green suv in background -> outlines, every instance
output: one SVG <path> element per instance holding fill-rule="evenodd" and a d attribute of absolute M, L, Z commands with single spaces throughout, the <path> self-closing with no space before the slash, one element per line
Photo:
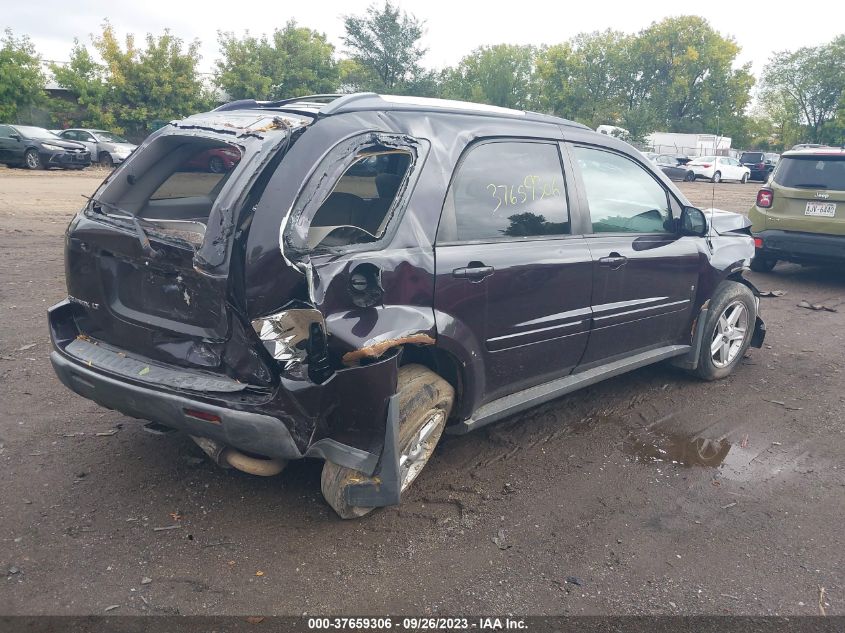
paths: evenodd
<path fill-rule="evenodd" d="M 749 212 L 756 249 L 751 264 L 752 271 L 769 272 L 779 260 L 801 263 L 845 263 L 845 148 L 831 148 L 827 147 L 784 152 L 769 181 L 758 193 L 756 202 Z"/>

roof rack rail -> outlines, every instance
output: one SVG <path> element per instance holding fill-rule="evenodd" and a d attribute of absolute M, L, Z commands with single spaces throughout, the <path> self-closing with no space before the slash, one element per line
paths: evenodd
<path fill-rule="evenodd" d="M 252 109 L 273 108 L 300 103 L 317 104 L 329 104 L 348 95 L 336 94 L 314 94 L 274 101 L 258 101 L 254 99 L 244 99 L 232 101 L 217 107 L 213 111 L 227 111 L 243 109 Z"/>
<path fill-rule="evenodd" d="M 376 93 L 370 92 L 361 92 L 359 93 L 355 93 L 343 95 L 331 102 L 320 110 L 320 115 L 330 115 L 351 103 L 358 101 L 367 100 L 375 97 L 377 98 L 381 96 Z"/>

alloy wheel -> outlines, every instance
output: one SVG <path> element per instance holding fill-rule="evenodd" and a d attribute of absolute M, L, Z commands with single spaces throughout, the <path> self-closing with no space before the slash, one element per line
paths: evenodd
<path fill-rule="evenodd" d="M 713 364 L 718 368 L 723 368 L 733 363 L 743 346 L 748 329 L 748 311 L 744 303 L 740 301 L 735 301 L 727 306 L 718 319 L 711 341 L 711 356 Z"/>
<path fill-rule="evenodd" d="M 445 415 L 444 411 L 438 409 L 432 411 L 415 435 L 411 439 L 403 450 L 399 460 L 401 480 L 401 487 L 403 491 L 408 488 L 425 465 L 433 450 L 437 439 L 434 435 Z"/>

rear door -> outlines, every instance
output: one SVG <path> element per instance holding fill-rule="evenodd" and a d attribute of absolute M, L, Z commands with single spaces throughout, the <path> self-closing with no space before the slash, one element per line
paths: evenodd
<path fill-rule="evenodd" d="M 773 205 L 767 215 L 766 229 L 845 235 L 845 151 L 834 154 L 795 155 L 781 157 L 774 175 L 774 196 Z"/>
<path fill-rule="evenodd" d="M 571 146 L 574 163 L 577 167 L 583 206 L 589 210 L 593 231 L 585 236 L 593 260 L 592 329 L 580 370 L 635 353 L 675 343 L 680 340 L 689 321 L 698 278 L 699 252 L 697 238 L 680 236 L 673 232 L 672 217 L 680 212 L 680 205 L 650 170 L 626 155 L 594 146 L 576 144 Z"/>
<path fill-rule="evenodd" d="M 480 389 L 483 403 L 530 386 L 568 374 L 579 361 L 586 345 L 589 328 L 592 260 L 583 236 L 573 234 L 569 211 L 572 194 L 564 178 L 559 144 L 554 140 L 496 139 L 473 144 L 464 154 L 456 170 L 444 206 L 436 244 L 435 304 L 439 333 L 448 332 L 463 339 L 483 357 L 484 387 Z"/>

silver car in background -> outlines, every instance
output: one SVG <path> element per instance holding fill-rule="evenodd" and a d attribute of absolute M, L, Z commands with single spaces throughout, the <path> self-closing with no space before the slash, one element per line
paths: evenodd
<path fill-rule="evenodd" d="M 86 146 L 90 150 L 92 162 L 98 162 L 107 167 L 111 167 L 124 161 L 137 146 L 117 134 L 104 130 L 77 128 L 70 128 L 57 133 L 63 138 L 78 142 Z"/>

